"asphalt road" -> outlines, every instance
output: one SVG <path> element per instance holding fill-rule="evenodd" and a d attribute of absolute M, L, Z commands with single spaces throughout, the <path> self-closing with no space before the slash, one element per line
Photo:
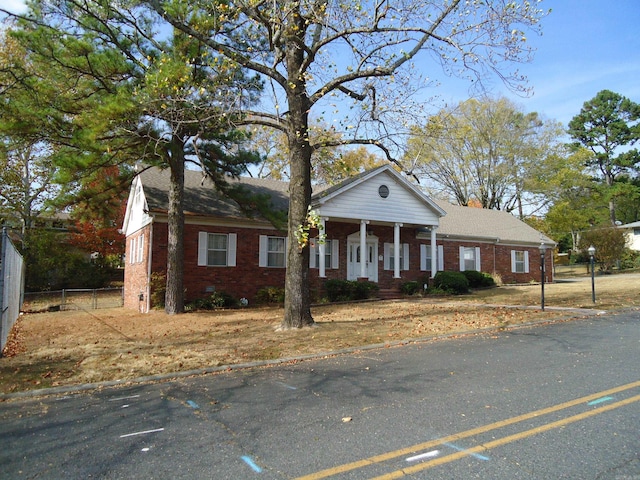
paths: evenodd
<path fill-rule="evenodd" d="M 5 479 L 308 479 L 413 479 L 640 479 L 640 312 L 635 312 L 360 352 L 321 359 L 127 387 L 108 388 L 40 398 L 0 403 L 0 478 Z"/>

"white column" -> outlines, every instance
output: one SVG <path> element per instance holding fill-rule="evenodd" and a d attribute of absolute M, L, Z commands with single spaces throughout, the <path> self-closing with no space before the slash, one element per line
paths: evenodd
<path fill-rule="evenodd" d="M 394 278 L 400 278 L 400 267 L 401 269 L 400 260 L 400 228 L 404 224 L 400 223 L 395 223 L 394 226 Z"/>
<path fill-rule="evenodd" d="M 319 277 L 324 278 L 326 277 L 326 268 L 325 261 L 326 259 L 325 254 L 326 250 L 326 246 L 325 242 L 319 242 L 318 248 L 319 258 L 318 264 L 319 270 Z M 326 222 L 326 218 L 322 216 L 320 224 L 321 228 L 319 230 L 319 237 L 325 235 Z"/>
<path fill-rule="evenodd" d="M 431 242 L 430 246 L 431 252 L 431 269 L 430 278 L 434 278 L 434 277 L 438 270 L 438 263 L 437 265 L 438 260 L 436 240 L 436 234 L 437 226 L 431 226 Z"/>
<path fill-rule="evenodd" d="M 366 220 L 361 220 L 360 231 L 360 278 L 367 278 L 367 262 L 368 256 L 366 250 L 366 225 L 370 222 Z"/>

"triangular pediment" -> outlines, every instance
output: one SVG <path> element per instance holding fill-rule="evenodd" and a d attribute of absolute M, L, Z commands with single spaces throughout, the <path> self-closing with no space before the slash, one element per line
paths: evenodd
<path fill-rule="evenodd" d="M 387 165 L 367 172 L 314 195 L 312 205 L 319 215 L 333 219 L 354 220 L 367 220 L 371 222 L 388 223 L 399 223 L 419 226 L 439 224 L 439 218 L 446 214 L 440 207 L 421 191 L 395 171 L 391 166 Z"/>

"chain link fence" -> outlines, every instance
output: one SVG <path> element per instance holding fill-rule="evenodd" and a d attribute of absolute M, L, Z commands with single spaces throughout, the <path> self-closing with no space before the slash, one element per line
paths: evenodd
<path fill-rule="evenodd" d="M 123 307 L 123 288 L 118 288 L 88 289 L 67 289 L 55 291 L 41 292 L 25 292 L 22 311 L 26 313 L 32 313 L 48 311 L 89 310 L 93 309 Z"/>
<path fill-rule="evenodd" d="M 6 344 L 9 332 L 18 318 L 21 306 L 22 294 L 24 287 L 24 265 L 23 258 L 18 251 L 9 237 L 7 229 L 3 227 L 0 239 L 0 357 Z"/>

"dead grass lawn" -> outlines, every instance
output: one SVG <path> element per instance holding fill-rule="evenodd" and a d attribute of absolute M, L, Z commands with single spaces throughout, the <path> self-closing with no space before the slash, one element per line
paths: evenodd
<path fill-rule="evenodd" d="M 584 314 L 548 309 L 543 312 L 538 308 L 511 308 L 487 305 L 540 305 L 540 286 L 507 286 L 458 297 L 415 299 L 318 306 L 311 310 L 318 325 L 313 328 L 281 332 L 274 331 L 282 319 L 282 307 L 269 307 L 194 313 L 167 317 L 163 312 L 143 314 L 120 308 L 98 310 L 29 314 L 21 317 L 12 331 L 5 357 L 0 358 L 0 394 L 56 386 L 125 379 L 264 360 L 280 359 L 336 351 L 347 348 L 495 329 L 531 322 L 560 319 Z M 597 277 L 597 309 L 609 309 L 640 306 L 640 274 Z M 546 305 L 576 308 L 592 308 L 590 280 L 556 283 L 545 287 Z"/>

